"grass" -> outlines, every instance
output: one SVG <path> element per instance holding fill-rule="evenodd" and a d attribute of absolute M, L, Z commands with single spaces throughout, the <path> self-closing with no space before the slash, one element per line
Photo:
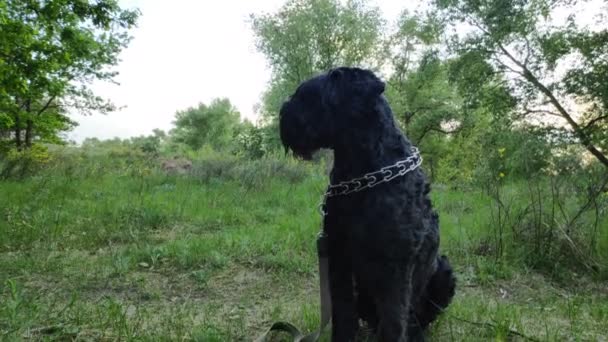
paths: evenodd
<path fill-rule="evenodd" d="M 287 320 L 310 332 L 318 323 L 318 281 L 314 238 L 321 225 L 316 206 L 327 182 L 320 169 L 286 160 L 255 161 L 250 164 L 224 162 L 223 167 L 195 163 L 193 176 L 167 175 L 145 163 L 124 163 L 108 167 L 113 161 L 82 160 L 77 165 L 70 161 L 22 181 L 0 181 L 0 340 L 173 340 L 220 341 L 253 340 L 275 320 Z M 608 285 L 587 275 L 566 269 L 562 270 L 568 276 L 558 280 L 529 268 L 516 257 L 496 259 L 491 252 L 490 200 L 478 192 L 453 190 L 437 187 L 432 194 L 441 218 L 443 251 L 449 255 L 457 270 L 460 288 L 452 306 L 431 329 L 430 340 L 443 341 L 525 340 L 522 336 L 544 341 L 592 341 L 608 339 Z"/>

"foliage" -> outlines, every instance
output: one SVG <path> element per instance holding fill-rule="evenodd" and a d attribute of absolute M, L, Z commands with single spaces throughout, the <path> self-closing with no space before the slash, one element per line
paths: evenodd
<path fill-rule="evenodd" d="M 55 143 L 62 141 L 58 134 L 73 127 L 75 123 L 67 115 L 69 108 L 85 113 L 96 111 L 106 112 L 113 109 L 113 105 L 94 95 L 87 84 L 94 80 L 111 80 L 117 74 L 109 68 L 118 62 L 118 54 L 129 42 L 128 30 L 135 25 L 139 12 L 121 9 L 116 0 L 85 1 L 77 0 L 22 1 L 18 0 L 5 0 L 0 2 L 0 95 L 0 138 L 10 141 L 16 148 L 31 147 L 34 140 Z"/>
<path fill-rule="evenodd" d="M 213 99 L 209 105 L 201 103 L 196 107 L 192 107 L 176 113 L 174 123 L 175 127 L 170 133 L 172 139 L 176 142 L 185 144 L 194 150 L 198 149 L 207 144 L 217 149 L 222 149 L 227 147 L 235 137 L 240 123 L 240 114 L 227 98 L 222 99 Z"/>
<path fill-rule="evenodd" d="M 274 156 L 268 156 L 254 160 L 244 159 L 234 156 L 228 157 L 220 153 L 212 151 L 206 151 L 195 159 L 189 176 L 203 183 L 214 182 L 224 182 L 237 181 L 244 187 L 251 189 L 262 189 L 269 180 L 274 178 L 279 179 L 287 183 L 297 184 L 305 180 L 310 174 L 308 167 L 291 160 Z"/>
<path fill-rule="evenodd" d="M 518 110 L 521 119 L 551 127 L 568 127 L 578 142 L 601 163 L 608 167 L 608 159 L 605 154 L 606 138 L 605 133 L 608 122 L 606 96 L 608 48 L 606 48 L 607 30 L 606 24 L 598 21 L 593 29 L 580 22 L 576 9 L 586 6 L 589 11 L 594 3 L 563 0 L 549 1 L 496 0 L 483 2 L 472 0 L 434 0 L 434 4 L 448 23 L 455 27 L 467 27 L 467 34 L 462 37 L 455 35 L 451 40 L 453 50 L 457 56 L 474 56 L 473 60 L 482 62 L 476 70 L 486 73 L 491 65 L 491 73 L 500 73 L 508 81 L 511 95 L 518 99 Z M 571 13 L 566 20 L 560 20 L 557 14 L 565 11 Z M 476 80 L 482 80 L 481 75 L 475 75 Z M 476 87 L 478 83 L 470 85 Z"/>
<path fill-rule="evenodd" d="M 368 6 L 365 0 L 350 0 L 343 2 L 336 0 L 289 0 L 276 13 L 268 14 L 251 15 L 251 22 L 258 50 L 265 55 L 272 72 L 272 79 L 268 89 L 263 96 L 261 112 L 267 123 L 272 123 L 282 102 L 292 93 L 300 82 L 318 73 L 337 66 L 345 65 L 374 64 L 374 56 L 379 52 L 382 20 L 379 8 Z"/>
<path fill-rule="evenodd" d="M 270 141 L 269 137 L 275 135 L 269 130 L 277 127 L 271 126 L 258 127 L 252 124 L 248 121 L 245 121 L 242 125 L 240 131 L 236 137 L 234 143 L 233 150 L 232 152 L 236 155 L 255 159 L 260 158 L 273 152 L 273 148 L 275 145 Z"/>
<path fill-rule="evenodd" d="M 133 137 L 130 140 L 131 144 L 138 149 L 147 154 L 155 155 L 159 154 L 163 145 L 167 141 L 168 137 L 164 131 L 159 129 L 154 129 L 152 135 L 145 136 Z"/>
<path fill-rule="evenodd" d="M 23 178 L 32 174 L 51 161 L 51 157 L 46 146 L 39 144 L 33 144 L 28 150 L 20 150 L 16 148 L 11 148 L 7 151 L 5 157 L 0 162 L 0 179 L 4 179 L 12 177 Z"/>
<path fill-rule="evenodd" d="M 144 157 L 144 151 L 131 142 L 140 140 L 138 139 L 124 139 L 117 138 L 106 140 L 100 140 L 96 138 L 88 138 L 83 141 L 81 146 L 84 153 L 94 156 L 104 156 L 106 155 L 120 159 L 127 158 L 137 158 Z M 105 162 L 109 161 L 104 158 Z"/>
<path fill-rule="evenodd" d="M 385 44 L 389 54 L 388 59 L 392 72 L 388 79 L 386 93 L 397 119 L 400 120 L 407 133 L 417 129 L 408 130 L 413 120 L 424 122 L 429 120 L 418 120 L 418 117 L 435 112 L 435 108 L 441 107 L 440 112 L 455 112 L 453 103 L 454 95 L 447 81 L 445 63 L 440 58 L 437 44 L 442 31 L 442 26 L 430 17 L 422 19 L 417 15 L 404 11 L 398 19 L 396 31 L 389 37 Z M 433 104 L 426 103 L 432 93 Z M 417 126 L 438 126 L 432 124 L 428 125 L 421 124 Z M 416 142 L 423 139 L 411 138 Z M 421 111 L 425 112 L 419 116 Z"/>
<path fill-rule="evenodd" d="M 460 129 L 464 119 L 460 110 L 460 98 L 448 81 L 447 66 L 432 52 L 423 56 L 415 70 L 400 76 L 394 75 L 389 81 L 390 86 L 387 94 L 397 118 L 402 122 L 406 134 L 416 145 L 423 145 L 424 139 L 433 134 L 447 135 L 455 133 Z"/>
<path fill-rule="evenodd" d="M 605 272 L 602 259 L 602 250 L 607 242 L 608 201 L 604 194 L 608 181 L 604 171 L 599 165 L 581 170 L 576 154 L 581 153 L 578 147 L 568 154 L 550 158 L 553 165 L 549 174 L 531 173 L 527 178 L 513 183 L 513 178 L 501 171 L 492 179 L 488 179 L 484 187 L 493 201 L 491 208 L 491 226 L 494 231 L 488 238 L 492 241 L 493 253 L 497 259 L 521 258 L 525 264 L 561 281 L 569 277 L 564 268 L 596 275 Z M 496 154 L 502 155 L 501 159 L 506 159 L 502 150 Z"/>
<path fill-rule="evenodd" d="M 413 143 L 420 147 L 429 166 L 431 178 L 435 179 L 437 168 L 443 158 L 451 153 L 452 140 L 457 133 L 470 128 L 466 125 L 472 122 L 463 116 L 468 113 L 461 109 L 461 100 L 457 92 L 450 84 L 448 78 L 448 65 L 439 59 L 436 53 L 429 51 L 415 64 L 415 69 L 394 73 L 389 80 L 386 94 L 396 117 L 403 128 L 404 132 Z"/>

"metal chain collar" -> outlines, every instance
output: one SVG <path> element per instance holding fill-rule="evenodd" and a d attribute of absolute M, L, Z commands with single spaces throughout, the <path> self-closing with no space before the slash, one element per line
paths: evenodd
<path fill-rule="evenodd" d="M 412 155 L 405 159 L 397 162 L 392 165 L 384 167 L 377 171 L 366 173 L 364 176 L 347 181 L 343 181 L 338 184 L 332 185 L 330 184 L 319 206 L 320 211 L 323 216 L 327 215 L 326 208 L 326 204 L 327 198 L 336 196 L 345 195 L 363 190 L 368 188 L 372 188 L 380 184 L 388 182 L 396 178 L 404 175 L 418 168 L 422 163 L 423 159 L 419 152 L 418 148 L 412 146 Z"/>

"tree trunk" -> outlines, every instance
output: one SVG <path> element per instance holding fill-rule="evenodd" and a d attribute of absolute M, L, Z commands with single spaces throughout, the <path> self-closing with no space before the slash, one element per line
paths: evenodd
<path fill-rule="evenodd" d="M 33 121 L 31 117 L 32 113 L 31 112 L 31 100 L 27 100 L 26 104 L 25 105 L 25 110 L 29 116 L 27 120 L 26 119 L 25 138 L 25 148 L 29 148 L 31 147 L 33 132 L 34 126 Z"/>
<path fill-rule="evenodd" d="M 26 123 L 25 140 L 25 146 L 26 148 L 30 148 L 32 145 L 32 139 L 34 127 L 33 120 L 31 119 L 27 119 Z"/>
<path fill-rule="evenodd" d="M 526 64 L 521 62 L 514 57 L 500 42 L 498 45 L 501 51 L 513 62 L 522 69 L 524 78 L 538 89 L 542 93 L 549 98 L 549 100 L 553 106 L 557 109 L 560 115 L 566 120 L 573 130 L 576 135 L 580 140 L 582 145 L 608 169 L 608 158 L 604 155 L 602 151 L 598 150 L 593 144 L 590 137 L 586 133 L 561 104 L 551 91 L 543 84 L 539 80 L 528 68 Z"/>
<path fill-rule="evenodd" d="M 605 166 L 608 168 L 608 158 L 599 150 L 595 147 L 589 137 L 576 121 L 571 116 L 555 97 L 551 91 L 546 87 L 526 68 L 524 68 L 524 76 L 546 96 L 547 96 L 552 104 L 572 128 L 577 137 L 579 138 L 583 146 Z"/>
<path fill-rule="evenodd" d="M 21 122 L 20 117 L 18 112 L 15 116 L 15 126 L 14 130 L 15 138 L 15 144 L 17 149 L 21 149 L 22 142 L 21 139 L 21 127 L 20 129 Z"/>

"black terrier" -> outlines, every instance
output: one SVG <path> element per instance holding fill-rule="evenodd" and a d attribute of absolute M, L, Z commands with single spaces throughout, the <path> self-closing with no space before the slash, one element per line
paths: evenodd
<path fill-rule="evenodd" d="M 421 157 L 396 124 L 392 112 L 383 94 L 386 85 L 372 72 L 364 69 L 340 67 L 303 82 L 280 110 L 280 136 L 285 147 L 304 159 L 311 159 L 312 153 L 321 148 L 334 149 L 334 163 L 330 178 L 330 186 L 322 206 L 324 214 L 324 229 L 329 245 L 329 276 L 332 304 L 332 341 L 353 341 L 359 328 L 360 318 L 377 333 L 380 340 L 389 342 L 424 340 L 423 331 L 448 305 L 454 295 L 456 282 L 447 258 L 438 254 L 439 240 L 438 216 L 433 210 L 429 197 L 430 187 L 420 167 Z"/>

